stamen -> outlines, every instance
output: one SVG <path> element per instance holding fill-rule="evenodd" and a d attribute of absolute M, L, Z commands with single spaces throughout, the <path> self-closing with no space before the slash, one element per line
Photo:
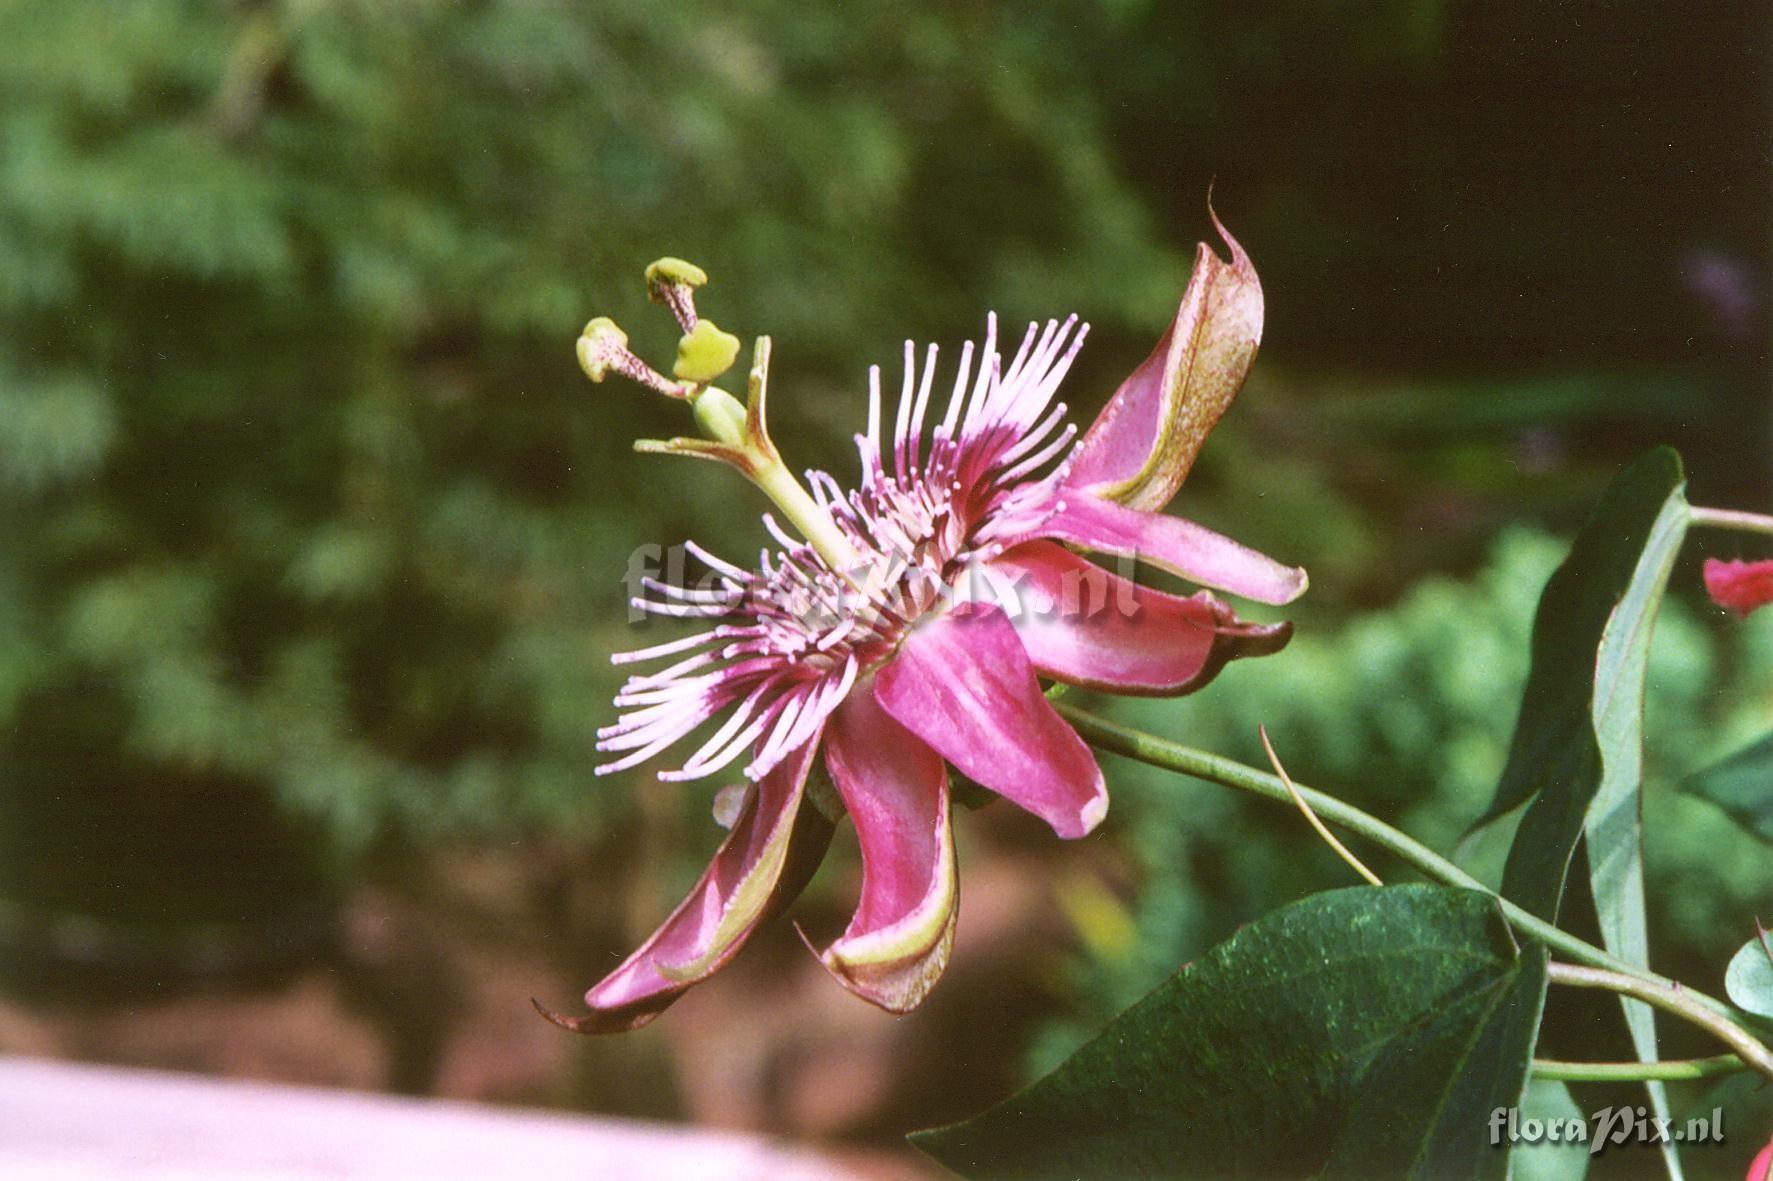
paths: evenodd
<path fill-rule="evenodd" d="M 725 669 L 668 684 L 640 685 L 625 689 L 617 694 L 615 702 L 619 707 L 648 706 L 680 701 L 697 696 L 702 690 L 718 684 L 729 676 Z"/>
<path fill-rule="evenodd" d="M 866 441 L 866 450 L 864 454 L 864 476 L 881 471 L 881 442 L 880 431 L 881 409 L 881 372 L 878 364 L 869 368 L 869 399 Z"/>
<path fill-rule="evenodd" d="M 907 477 L 907 453 L 910 416 L 914 391 L 915 347 L 913 341 L 907 340 L 904 344 L 903 373 L 902 386 L 896 416 L 894 450 L 896 474 L 901 481 Z"/>
<path fill-rule="evenodd" d="M 722 629 L 717 628 L 710 631 L 670 641 L 644 648 L 612 654 L 609 659 L 612 665 L 622 665 L 655 659 L 711 643 L 720 638 Z"/>
<path fill-rule="evenodd" d="M 624 695 L 629 686 L 636 689 L 653 687 L 670 682 L 715 662 L 721 658 L 719 652 L 702 652 L 691 656 L 655 673 L 633 676 L 623 689 Z"/>
<path fill-rule="evenodd" d="M 703 618 L 716 618 L 726 613 L 723 608 L 708 604 L 681 602 L 662 603 L 638 597 L 630 598 L 630 606 L 645 613 L 670 618 L 688 619 Z"/>
<path fill-rule="evenodd" d="M 1003 464 L 1012 463 L 1032 449 L 1038 446 L 1065 417 L 1068 409 L 1065 403 L 1058 403 L 1050 409 L 1045 419 L 1037 426 L 1030 430 L 1016 443 L 1004 451 L 999 460 Z"/>
<path fill-rule="evenodd" d="M 963 346 L 955 383 L 950 398 L 949 405 L 939 430 L 945 438 L 953 438 L 963 412 L 974 349 L 973 343 L 969 340 Z"/>
<path fill-rule="evenodd" d="M 1036 470 L 1070 446 L 1077 433 L 1076 424 L 1067 423 L 1060 436 L 1035 455 L 1008 469 L 997 478 L 1000 484 L 1012 483 L 1028 473 Z"/>
<path fill-rule="evenodd" d="M 779 544 L 784 547 L 784 551 L 792 551 L 800 549 L 803 543 L 794 538 L 785 531 L 776 520 L 773 514 L 765 513 L 761 518 L 766 529 Z"/>
<path fill-rule="evenodd" d="M 762 729 L 765 720 L 760 717 L 754 727 L 745 727 L 759 702 L 770 688 L 770 682 L 765 682 L 754 689 L 716 733 L 685 762 L 678 772 L 662 772 L 659 777 L 666 781 L 689 780 L 716 773 L 727 765 Z"/>
<path fill-rule="evenodd" d="M 1001 361 L 996 345 L 997 335 L 997 319 L 994 311 L 988 314 L 986 339 L 981 351 L 980 364 L 963 433 L 973 433 L 989 425 L 984 415 L 988 410 L 991 391 L 995 390 L 999 377 Z"/>
<path fill-rule="evenodd" d="M 643 576 L 640 583 L 643 587 L 669 598 L 684 602 L 711 605 L 731 602 L 743 595 L 743 588 L 732 586 L 723 586 L 717 589 L 686 587 L 663 582 L 651 576 Z"/>
<path fill-rule="evenodd" d="M 700 716 L 696 713 L 685 713 L 675 725 L 666 730 L 650 743 L 614 761 L 594 766 L 593 774 L 601 776 L 629 769 L 646 761 L 666 748 L 706 720 L 706 715 Z M 599 747 L 603 749 L 620 749 L 611 747 Z"/>
<path fill-rule="evenodd" d="M 1019 379 L 1031 356 L 1039 351 L 1034 342 L 1040 324 L 1031 321 L 1026 329 L 1025 334 L 1003 378 L 1004 384 L 1013 384 Z M 1056 321 L 1049 320 L 1047 324 L 1046 334 L 1040 341 L 1043 347 L 1056 326 Z"/>
<path fill-rule="evenodd" d="M 785 742 L 806 707 L 810 695 L 800 686 L 783 694 L 772 706 L 774 713 L 773 726 L 768 737 L 760 745 L 751 763 L 745 767 L 743 773 L 753 781 L 759 780 L 771 770 L 786 752 Z"/>
<path fill-rule="evenodd" d="M 925 416 L 932 389 L 938 353 L 937 344 L 931 343 L 927 348 L 923 377 L 918 391 L 916 403 L 911 416 L 909 449 L 910 465 L 914 470 L 917 466 Z"/>
<path fill-rule="evenodd" d="M 742 582 L 751 582 L 755 576 L 751 572 L 723 560 L 712 554 L 694 541 L 684 541 L 683 546 L 684 550 L 709 567 L 726 576 Z"/>

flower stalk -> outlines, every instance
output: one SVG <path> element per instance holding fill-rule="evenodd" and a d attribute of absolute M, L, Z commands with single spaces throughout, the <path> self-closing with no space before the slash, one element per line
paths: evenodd
<path fill-rule="evenodd" d="M 1773 1052 L 1734 1021 L 1695 1002 L 1697 995 L 1677 983 L 1663 983 L 1640 974 L 1628 974 L 1601 968 L 1553 962 L 1547 966 L 1550 982 L 1567 986 L 1607 990 L 1631 997 L 1680 1017 L 1712 1034 L 1731 1048 L 1743 1064 L 1773 1080 Z"/>
<path fill-rule="evenodd" d="M 1737 531 L 1768 535 L 1773 535 L 1773 516 L 1738 510 L 1691 506 L 1689 510 L 1689 520 L 1694 525 L 1729 529 Z"/>
<path fill-rule="evenodd" d="M 1737 1054 L 1723 1054 L 1704 1058 L 1650 1062 L 1580 1062 L 1535 1058 L 1531 1069 L 1534 1077 L 1554 1081 L 1604 1082 L 1690 1081 L 1739 1072 L 1750 1068 Z"/>

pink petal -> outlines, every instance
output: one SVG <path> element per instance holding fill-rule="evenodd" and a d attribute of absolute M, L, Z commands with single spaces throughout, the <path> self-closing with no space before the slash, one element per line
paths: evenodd
<path fill-rule="evenodd" d="M 1208 682 L 1232 658 L 1277 652 L 1291 638 L 1290 624 L 1262 625 L 1240 621 L 1228 606 L 1205 592 L 1187 598 L 1143 587 L 1112 574 L 1053 542 L 1037 541 L 1017 547 L 990 563 L 1013 586 L 1020 609 L 1011 619 L 1037 672 L 1062 681 L 1125 693 L 1174 695 L 1191 691 Z"/>
<path fill-rule="evenodd" d="M 1213 223 L 1230 248 L 1231 262 L 1223 262 L 1206 243 L 1199 244 L 1194 269 L 1172 324 L 1147 360 L 1123 383 L 1078 444 L 1066 486 L 1137 508 L 1157 511 L 1169 502 L 1181 485 L 1205 439 L 1238 392 L 1255 357 L 1263 326 L 1264 298 L 1255 270 L 1241 247 L 1215 218 Z"/>
<path fill-rule="evenodd" d="M 618 1032 L 646 1024 L 692 985 L 712 974 L 733 956 L 763 918 L 786 905 L 804 887 L 830 838 L 832 826 L 815 807 L 801 807 L 807 774 L 817 743 L 816 739 L 805 744 L 756 784 L 731 832 L 696 886 L 651 938 L 584 996 L 592 1014 L 568 1019 L 536 1007 L 556 1023 L 580 1033 Z"/>
<path fill-rule="evenodd" d="M 1094 551 L 1138 558 L 1199 584 L 1260 602 L 1279 605 L 1293 601 L 1307 589 L 1308 579 L 1304 569 L 1287 566 L 1209 529 L 1178 517 L 1128 508 L 1083 493 L 1064 493 L 1061 507 L 1028 535 L 1072 543 Z"/>
<path fill-rule="evenodd" d="M 1093 829 L 1107 812 L 1107 796 L 1102 775 L 1091 751 L 1045 699 L 1016 631 L 1001 609 L 989 604 L 969 603 L 919 623 L 905 638 L 896 654 L 877 673 L 873 693 L 885 711 L 976 782 L 1046 820 L 1062 838 L 1081 837 Z"/>
<path fill-rule="evenodd" d="M 1753 1158 L 1745 1175 L 1745 1181 L 1770 1181 L 1773 1177 L 1773 1143 L 1769 1143 Z"/>
<path fill-rule="evenodd" d="M 1750 562 L 1707 559 L 1703 565 L 1703 579 L 1708 595 L 1720 606 L 1740 614 L 1745 615 L 1773 600 L 1773 559 Z"/>
<path fill-rule="evenodd" d="M 821 960 L 850 991 L 890 1011 L 903 1012 L 916 1006 L 940 977 L 953 939 L 956 911 L 956 878 L 946 770 L 941 756 L 888 715 L 866 689 L 852 694 L 832 717 L 827 729 L 826 764 L 859 835 L 864 876 L 859 906 L 844 935 L 822 954 Z"/>

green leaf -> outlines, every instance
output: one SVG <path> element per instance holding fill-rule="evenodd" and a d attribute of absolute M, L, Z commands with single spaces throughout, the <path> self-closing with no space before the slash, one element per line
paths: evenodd
<path fill-rule="evenodd" d="M 1743 945 L 1733 957 L 1727 969 L 1725 979 L 1726 992 L 1731 1001 L 1746 1011 L 1762 1017 L 1773 1018 L 1773 943 L 1764 931 Z"/>
<path fill-rule="evenodd" d="M 1611 953 L 1636 965 L 1649 966 L 1649 942 L 1643 860 L 1642 801 L 1644 700 L 1651 636 L 1672 567 L 1686 532 L 1690 514 L 1680 485 L 1669 494 L 1653 524 L 1627 591 L 1608 623 L 1597 654 L 1594 722 L 1601 749 L 1602 777 L 1584 821 L 1590 886 L 1603 944 Z M 1653 1010 L 1638 1000 L 1620 999 L 1637 1058 L 1648 1063 L 1659 1058 Z M 1656 1115 L 1665 1117 L 1670 1113 L 1665 1085 L 1653 1081 L 1645 1085 Z M 1660 1146 L 1671 1178 L 1681 1178 L 1680 1160 L 1673 1144 Z M 1679 463 L 1675 459 L 1672 473 L 1679 480 Z"/>
<path fill-rule="evenodd" d="M 1614 955 L 1644 966 L 1649 960 L 1643 879 L 1641 811 L 1643 701 L 1650 640 L 1669 574 L 1689 522 L 1681 463 L 1674 451 L 1661 447 L 1636 460 L 1609 486 L 1543 593 L 1534 626 L 1531 669 L 1513 744 L 1491 814 L 1532 798 L 1512 846 L 1504 874 L 1503 893 L 1544 918 L 1556 919 L 1577 840 L 1587 836 L 1590 886 L 1603 942 Z M 1622 998 L 1627 1026 L 1640 1061 L 1658 1059 L 1653 1015 L 1643 1003 Z M 1669 1115 L 1664 1085 L 1646 1085 L 1657 1116 Z M 1681 1176 L 1673 1148 L 1664 1146 L 1671 1177 Z"/>
<path fill-rule="evenodd" d="M 1503 893 L 1543 918 L 1556 917 L 1571 856 L 1604 775 L 1600 730 L 1605 716 L 1610 739 L 1630 741 L 1637 730 L 1621 726 L 1615 710 L 1641 708 L 1642 647 L 1647 648 L 1650 624 L 1666 578 L 1666 561 L 1685 530 L 1670 521 L 1684 484 L 1679 457 L 1662 447 L 1633 462 L 1608 488 L 1573 543 L 1569 556 L 1548 581 L 1535 617 L 1531 668 L 1507 763 L 1487 818 L 1497 817 L 1530 799 L 1505 870 Z"/>
<path fill-rule="evenodd" d="M 1535 1143 L 1520 1143 L 1512 1149 L 1509 1165 L 1509 1181 L 1584 1181 L 1591 1157 L 1588 1143 L 1567 1138 L 1553 1140 L 1547 1135 Z M 1521 1124 L 1533 1119 L 1546 1129 L 1555 1121 L 1561 1129 L 1585 1120 L 1585 1114 L 1572 1096 L 1568 1085 L 1561 1081 L 1537 1078 L 1530 1080 L 1521 1108 Z"/>
<path fill-rule="evenodd" d="M 1374 1177 L 1479 1178 L 1504 1176 L 1503 1152 L 1473 1134 L 1496 1110 L 1520 1106 L 1544 1005 L 1548 956 L 1542 944 L 1525 948 L 1512 981 L 1506 988 L 1481 990 L 1448 1003 L 1419 1027 L 1387 1044 L 1363 1077 L 1322 1177 L 1361 1180 Z"/>
<path fill-rule="evenodd" d="M 1223 1176 L 1232 1161 L 1240 1176 L 1308 1177 L 1328 1167 L 1339 1174 L 1503 1177 L 1507 1153 L 1488 1144 L 1489 1111 L 1520 1102 L 1544 993 L 1544 950 L 1517 951 L 1492 899 L 1479 891 L 1412 885 L 1331 891 L 1278 909 L 1244 929 L 1142 999 L 1047 1077 L 972 1120 L 915 1135 L 913 1143 L 964 1176 L 1002 1178 Z"/>
<path fill-rule="evenodd" d="M 1706 800 L 1718 807 L 1749 831 L 1764 840 L 1773 842 L 1773 732 L 1754 743 L 1685 778 L 1677 785 L 1680 790 Z"/>

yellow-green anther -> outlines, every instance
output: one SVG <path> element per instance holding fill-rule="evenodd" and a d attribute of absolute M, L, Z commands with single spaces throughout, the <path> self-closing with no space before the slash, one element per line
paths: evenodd
<path fill-rule="evenodd" d="M 657 260 L 646 268 L 646 280 L 649 299 L 668 308 L 684 333 L 688 334 L 696 328 L 698 320 L 694 299 L 694 290 L 708 282 L 708 276 L 703 269 L 682 259 L 666 257 Z"/>
<path fill-rule="evenodd" d="M 678 379 L 703 384 L 716 380 L 732 366 L 740 350 L 740 340 L 735 336 L 721 330 L 711 321 L 703 319 L 680 338 L 673 373 Z"/>
<path fill-rule="evenodd" d="M 708 439 L 743 450 L 746 445 L 746 409 L 736 398 L 717 387 L 710 387 L 698 393 L 692 404 L 692 411 L 699 428 Z"/>
<path fill-rule="evenodd" d="M 649 293 L 655 302 L 662 302 L 661 288 L 679 285 L 695 288 L 705 285 L 708 281 L 707 272 L 694 264 L 678 258 L 666 256 L 648 265 L 645 275 Z"/>
<path fill-rule="evenodd" d="M 621 369 L 621 362 L 628 356 L 627 335 L 608 317 L 596 317 L 588 323 L 578 339 L 576 350 L 582 369 L 593 382 L 603 382 L 613 364 Z"/>
<path fill-rule="evenodd" d="M 588 323 L 576 343 L 576 353 L 583 370 L 593 382 L 601 382 L 611 374 L 618 374 L 648 389 L 672 398 L 685 399 L 694 387 L 671 379 L 651 368 L 629 349 L 627 335 L 608 317 L 598 317 Z"/>

